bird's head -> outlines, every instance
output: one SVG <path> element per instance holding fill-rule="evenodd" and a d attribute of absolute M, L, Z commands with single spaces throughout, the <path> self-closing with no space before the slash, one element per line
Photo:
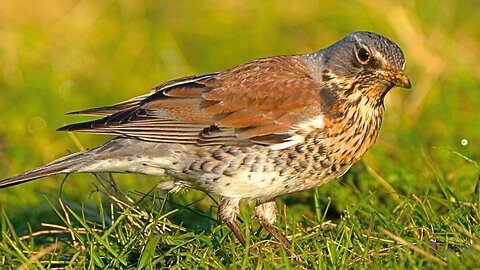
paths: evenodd
<path fill-rule="evenodd" d="M 320 74 L 318 79 L 331 84 L 338 84 L 342 88 L 349 90 L 355 89 L 360 91 L 365 95 L 369 97 L 378 99 L 382 101 L 386 93 L 395 86 L 406 88 L 411 88 L 411 83 L 404 71 L 405 67 L 405 57 L 400 47 L 390 40 L 380 35 L 369 32 L 353 32 L 331 46 L 322 50 L 315 54 L 317 70 Z"/>

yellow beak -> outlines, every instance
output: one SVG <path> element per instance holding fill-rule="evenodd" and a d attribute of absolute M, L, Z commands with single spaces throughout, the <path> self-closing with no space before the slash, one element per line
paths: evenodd
<path fill-rule="evenodd" d="M 381 78 L 392 83 L 396 86 L 404 88 L 411 88 L 411 83 L 409 79 L 403 70 L 380 70 L 376 72 L 379 74 Z"/>

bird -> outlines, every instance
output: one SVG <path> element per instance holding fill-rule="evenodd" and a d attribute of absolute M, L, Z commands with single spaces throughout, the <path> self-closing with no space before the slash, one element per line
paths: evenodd
<path fill-rule="evenodd" d="M 288 250 L 292 248 L 290 241 L 276 229 L 277 209 L 274 199 L 279 196 L 313 188 L 340 177 L 361 158 L 377 138 L 382 123 L 385 96 L 394 87 L 411 88 L 411 83 L 405 72 L 405 56 L 400 47 L 388 38 L 372 32 L 358 31 L 349 34 L 331 45 L 312 53 L 275 56 L 253 60 L 224 71 L 176 79 L 159 85 L 146 94 L 110 106 L 93 108 L 69 113 L 98 117 L 94 120 L 67 125 L 57 130 L 112 135 L 117 136 L 96 148 L 71 154 L 21 174 L 0 181 L 0 189 L 37 179 L 59 174 L 108 172 L 113 173 L 135 173 L 159 176 L 170 176 L 169 180 L 158 184 L 158 188 L 172 192 L 192 188 L 221 197 L 218 208 L 218 216 L 231 230 L 241 244 L 246 245 L 245 237 L 237 221 L 240 201 L 256 202 L 254 213 L 259 223 Z"/>

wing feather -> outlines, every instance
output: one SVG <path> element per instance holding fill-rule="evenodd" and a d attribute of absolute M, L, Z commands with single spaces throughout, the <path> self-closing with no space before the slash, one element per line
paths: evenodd
<path fill-rule="evenodd" d="M 132 137 L 147 141 L 180 143 L 201 145 L 236 144 L 255 144 L 270 145 L 284 142 L 292 135 L 291 131 L 293 127 L 320 113 L 319 87 L 309 74 L 300 56 L 282 56 L 256 60 L 224 72 L 188 77 L 168 82 L 156 87 L 149 93 L 112 106 L 85 110 L 74 113 L 104 116 L 100 119 L 61 127 L 60 130 L 85 132 L 101 134 L 110 134 L 125 137 Z"/>

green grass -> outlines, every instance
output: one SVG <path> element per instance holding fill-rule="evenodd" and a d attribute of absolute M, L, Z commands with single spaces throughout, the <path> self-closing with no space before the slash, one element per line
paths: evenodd
<path fill-rule="evenodd" d="M 351 201 L 356 201 L 356 205 L 349 205 L 340 213 L 332 209 L 333 199 L 328 198 L 326 204 L 317 199 L 313 205 L 318 210 L 313 214 L 307 211 L 282 207 L 279 228 L 291 237 L 295 252 L 301 255 L 301 262 L 295 261 L 293 255 L 282 248 L 253 222 L 248 211 L 241 211 L 242 228 L 248 232 L 251 253 L 239 245 L 227 226 L 215 222 L 211 215 L 199 214 L 196 204 L 179 205 L 179 195 L 166 196 L 153 191 L 147 194 L 134 193 L 126 195 L 95 192 L 90 199 L 97 202 L 96 208 L 61 199 L 47 201 L 60 220 L 55 223 L 44 223 L 43 228 L 20 234 L 4 212 L 2 216 L 0 250 L 2 263 L 16 268 L 22 265 L 34 265 L 41 267 L 118 269 L 157 268 L 167 267 L 176 269 L 189 268 L 205 268 L 222 269 L 227 265 L 231 267 L 259 268 L 270 267 L 316 269 L 385 268 L 439 268 L 447 265 L 454 270 L 474 266 L 480 253 L 480 244 L 474 233 L 480 230 L 478 222 L 480 215 L 480 178 L 474 192 L 464 199 L 453 193 L 439 176 L 437 181 L 442 193 L 431 194 L 429 190 L 408 196 L 381 191 L 371 192 L 357 188 L 349 176 L 342 188 L 352 192 Z M 188 228 L 181 223 L 188 221 L 182 215 L 195 215 L 197 224 L 211 224 L 206 228 Z M 339 215 L 334 221 L 329 220 L 329 215 Z M 321 197 L 321 192 L 317 191 L 315 195 Z"/>
<path fill-rule="evenodd" d="M 303 258 L 299 263 L 260 227 L 252 216 L 252 205 L 243 205 L 240 216 L 242 229 L 247 231 L 251 252 L 240 246 L 226 226 L 216 221 L 217 200 L 195 190 L 166 196 L 153 188 L 160 179 L 145 176 L 113 175 L 117 189 L 91 175 L 70 175 L 62 185 L 62 176 L 53 177 L 0 191 L 0 265 L 8 269 L 68 268 L 72 269 L 125 268 L 221 269 L 225 268 L 336 269 L 470 269 L 479 267 L 480 245 L 480 167 L 480 22 L 477 17 L 478 4 L 474 1 L 412 1 L 404 2 L 369 0 L 327 3 L 310 0 L 292 3 L 272 1 L 164 1 L 157 3 L 146 1 L 42 1 L 38 3 L 21 0 L 0 2 L 0 179 L 52 160 L 79 148 L 71 136 L 53 131 L 61 125 L 86 119 L 63 116 L 70 111 L 115 103 L 146 92 L 158 83 L 183 76 L 226 69 L 254 58 L 272 55 L 310 52 L 328 45 L 351 31 L 370 30 L 390 37 L 404 49 L 407 59 L 407 72 L 413 83 L 412 91 L 394 89 L 387 98 L 384 124 L 376 145 L 342 179 L 328 183 L 314 190 L 283 196 L 277 199 L 280 215 L 277 227 L 291 238 L 295 252 Z M 77 135 L 82 146 L 92 147 L 109 139 L 101 136 Z"/>

